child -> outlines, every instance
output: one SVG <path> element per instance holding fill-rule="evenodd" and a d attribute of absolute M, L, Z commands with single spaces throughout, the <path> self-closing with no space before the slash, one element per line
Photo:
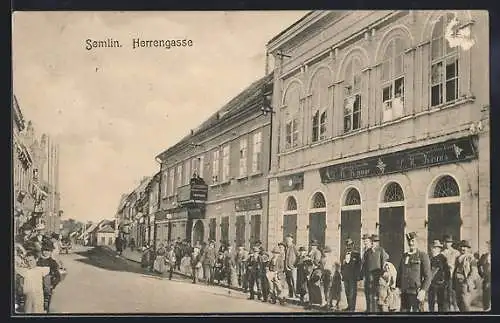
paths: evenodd
<path fill-rule="evenodd" d="M 26 268 L 21 267 L 17 268 L 18 272 L 23 278 L 24 282 L 23 286 L 24 300 L 24 313 L 45 313 L 44 308 L 43 277 L 49 274 L 51 268 L 47 267 L 37 267 L 38 255 L 36 251 L 31 251 L 27 253 L 26 258 L 28 267 Z"/>
<path fill-rule="evenodd" d="M 297 260 L 297 276 L 296 285 L 297 293 L 300 297 L 301 304 L 304 305 L 304 300 L 305 296 L 307 293 L 307 278 L 306 269 L 304 263 L 305 260 L 308 259 L 307 253 L 307 249 L 305 247 L 301 246 L 298 251 L 299 251 L 299 256 Z"/>
<path fill-rule="evenodd" d="M 398 291 L 396 288 L 396 284 L 397 272 L 394 265 L 390 262 L 386 262 L 383 266 L 383 272 L 379 280 L 379 289 L 378 291 L 379 305 L 382 312 L 393 312 L 397 310 L 399 301 Z"/>
<path fill-rule="evenodd" d="M 343 286 L 340 263 L 336 262 L 334 264 L 334 272 L 332 276 L 332 279 L 329 303 L 334 311 L 338 311 L 344 309 L 341 305 L 343 298 L 343 293 L 345 292 Z"/>
<path fill-rule="evenodd" d="M 275 247 L 272 251 L 272 257 L 268 264 L 268 270 L 266 273 L 266 277 L 270 284 L 270 291 L 271 301 L 274 305 L 278 300 L 282 305 L 284 300 L 283 293 L 285 283 L 284 264 L 284 257 L 280 252 L 279 248 Z"/>

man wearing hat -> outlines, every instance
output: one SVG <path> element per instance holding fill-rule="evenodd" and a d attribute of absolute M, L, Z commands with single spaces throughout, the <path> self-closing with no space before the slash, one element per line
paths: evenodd
<path fill-rule="evenodd" d="M 322 254 L 318 247 L 319 244 L 317 240 L 312 240 L 311 243 L 310 251 L 308 257 L 312 260 L 314 265 L 318 267 L 320 264 L 322 256 Z"/>
<path fill-rule="evenodd" d="M 483 306 L 483 310 L 487 311 L 491 310 L 491 262 L 490 243 L 488 240 L 486 243 L 488 247 L 488 251 L 481 256 L 479 260 L 478 267 L 479 274 L 483 280 L 482 282 L 483 294 L 482 300 Z"/>
<path fill-rule="evenodd" d="M 49 312 L 51 297 L 55 288 L 61 280 L 61 276 L 59 270 L 59 265 L 56 260 L 52 259 L 52 253 L 54 248 L 50 240 L 46 240 L 42 242 L 42 248 L 41 255 L 37 262 L 38 267 L 49 267 L 49 274 L 43 278 L 43 287 L 44 307 L 44 311 Z"/>
<path fill-rule="evenodd" d="M 396 287 L 400 288 L 401 294 L 401 311 L 406 312 L 420 312 L 423 308 L 423 303 L 430 286 L 432 280 L 432 276 L 429 256 L 425 252 L 418 249 L 417 240 L 417 234 L 414 232 L 409 232 L 406 236 L 409 248 L 409 251 L 403 254 L 397 275 L 397 280 Z"/>
<path fill-rule="evenodd" d="M 272 251 L 272 257 L 269 262 L 266 277 L 270 284 L 270 288 L 271 302 L 275 304 L 278 300 L 282 304 L 284 304 L 285 298 L 283 292 L 285 286 L 284 261 L 284 256 L 278 247 L 274 247 Z"/>
<path fill-rule="evenodd" d="M 344 255 L 341 256 L 341 269 L 342 277 L 344 284 L 348 307 L 347 306 L 347 311 L 351 312 L 355 312 L 356 299 L 357 295 L 357 283 L 360 277 L 361 263 L 361 257 L 360 253 L 354 250 L 354 243 L 352 239 L 348 238 L 345 242 L 346 247 L 345 250 Z"/>
<path fill-rule="evenodd" d="M 304 298 L 307 293 L 307 275 L 306 271 L 305 264 L 306 259 L 310 259 L 307 254 L 307 249 L 302 245 L 298 250 L 299 253 L 297 261 L 297 273 L 296 288 L 296 292 L 299 297 L 302 304 L 304 303 Z"/>
<path fill-rule="evenodd" d="M 261 248 L 259 252 L 259 256 L 258 259 L 259 263 L 258 274 L 258 279 L 260 283 L 261 287 L 262 295 L 262 301 L 264 302 L 268 302 L 268 298 L 270 291 L 270 283 L 267 278 L 268 267 L 270 258 L 268 253 L 262 248 Z"/>
<path fill-rule="evenodd" d="M 458 307 L 460 312 L 469 312 L 472 298 L 472 293 L 475 288 L 475 280 L 478 274 L 477 265 L 476 261 L 470 250 L 471 247 L 468 241 L 462 240 L 459 245 L 460 250 L 460 254 L 457 258 L 453 275 L 453 288 L 455 292 Z"/>
<path fill-rule="evenodd" d="M 215 247 L 215 241 L 213 240 L 209 240 L 209 244 L 208 245 L 204 250 L 202 254 L 202 259 L 203 275 L 207 285 L 209 285 L 213 284 L 214 276 L 214 268 L 217 256 L 217 251 Z"/>
<path fill-rule="evenodd" d="M 366 235 L 363 238 L 366 250 L 363 256 L 363 260 L 361 270 L 361 275 L 364 281 L 365 295 L 367 303 L 367 312 L 378 312 L 378 292 L 379 288 L 378 285 L 380 277 L 383 271 L 383 266 L 389 257 L 386 251 L 382 247 L 378 246 L 379 239 L 378 235 L 374 234 L 370 236 Z"/>
<path fill-rule="evenodd" d="M 295 245 L 293 241 L 293 236 L 289 233 L 285 238 L 285 244 L 286 248 L 285 253 L 285 273 L 288 289 L 289 297 L 295 297 L 295 284 L 297 272 L 296 269 L 296 264 L 297 260 L 298 252 Z"/>
<path fill-rule="evenodd" d="M 261 297 L 261 288 L 258 277 L 259 271 L 259 258 L 260 248 L 256 246 L 252 247 L 252 252 L 249 256 L 247 263 L 247 270 L 249 286 L 250 295 L 249 299 L 252 300 L 255 298 L 255 292 L 257 292 L 257 296 L 260 301 Z"/>
<path fill-rule="evenodd" d="M 443 246 L 439 240 L 434 240 L 431 246 L 431 256 L 430 261 L 431 265 L 432 279 L 428 296 L 429 312 L 435 312 L 435 304 L 437 301 L 438 308 L 438 312 L 448 312 L 449 308 L 448 285 L 450 281 L 450 272 L 446 257 L 442 253 Z"/>
<path fill-rule="evenodd" d="M 453 247 L 454 241 L 452 235 L 445 235 L 443 239 L 444 243 L 444 247 L 442 253 L 445 257 L 447 259 L 447 263 L 450 270 L 450 280 L 448 284 L 448 294 L 449 300 L 450 310 L 454 311 L 458 311 L 458 307 L 457 305 L 455 292 L 452 287 L 452 276 L 455 266 L 456 260 L 461 253 Z"/>

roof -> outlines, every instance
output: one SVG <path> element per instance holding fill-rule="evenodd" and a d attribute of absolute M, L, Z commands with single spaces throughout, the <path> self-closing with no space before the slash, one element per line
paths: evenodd
<path fill-rule="evenodd" d="M 118 212 L 120 212 L 124 207 L 128 197 L 128 194 L 122 194 L 120 200 L 118 208 Z"/>
<path fill-rule="evenodd" d="M 160 158 L 162 155 L 171 153 L 183 145 L 191 141 L 190 138 L 195 135 L 200 133 L 212 127 L 223 120 L 248 107 L 245 104 L 257 94 L 261 92 L 264 85 L 265 84 L 273 80 L 273 72 L 257 80 L 252 83 L 215 113 L 200 125 L 190 134 L 186 136 L 174 145 L 156 156 L 156 158 Z"/>
<path fill-rule="evenodd" d="M 94 223 L 89 227 L 87 228 L 83 234 L 84 235 L 92 232 L 98 227 L 98 223 Z"/>
<path fill-rule="evenodd" d="M 113 233 L 116 231 L 109 225 L 105 225 L 105 226 L 98 230 L 97 232 L 102 233 Z"/>
<path fill-rule="evenodd" d="M 279 38 L 290 30 L 294 27 L 299 24 L 303 21 L 309 16 L 313 14 L 316 11 L 311 11 L 305 14 L 305 15 L 288 27 L 275 36 L 270 40 L 267 42 L 267 46 L 268 45 L 274 41 Z"/>

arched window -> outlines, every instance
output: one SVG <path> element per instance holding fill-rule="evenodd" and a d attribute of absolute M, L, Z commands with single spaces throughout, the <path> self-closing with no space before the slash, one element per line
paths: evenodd
<path fill-rule="evenodd" d="M 442 16 L 436 21 L 432 31 L 431 48 L 431 106 L 435 106 L 456 100 L 458 97 L 458 79 L 459 75 L 458 66 L 458 51 L 457 46 L 450 47 L 450 42 L 446 39 L 446 35 L 458 32 L 452 29 L 459 24 L 453 21 L 455 17 L 450 13 Z"/>
<path fill-rule="evenodd" d="M 345 84 L 344 107 L 344 132 L 347 132 L 361 128 L 361 63 L 359 59 L 353 57 L 347 65 L 345 71 Z"/>
<path fill-rule="evenodd" d="M 383 202 L 387 203 L 388 202 L 393 202 L 404 201 L 404 195 L 403 191 L 401 187 L 398 183 L 392 182 L 387 186 L 385 191 L 384 194 Z"/>
<path fill-rule="evenodd" d="M 298 85 L 294 83 L 287 91 L 285 98 L 286 111 L 285 120 L 285 146 L 287 149 L 292 148 L 298 146 L 299 140 L 299 131 L 300 93 L 300 89 Z"/>
<path fill-rule="evenodd" d="M 359 192 L 355 188 L 351 188 L 347 194 L 344 202 L 344 206 L 350 206 L 357 205 L 361 205 L 361 200 Z"/>
<path fill-rule="evenodd" d="M 286 211 L 296 211 L 297 209 L 297 203 L 294 197 L 290 196 L 291 197 L 288 197 L 286 205 Z"/>
<path fill-rule="evenodd" d="M 382 74 L 381 78 L 382 82 L 383 114 L 383 121 L 389 121 L 403 116 L 404 110 L 404 52 L 405 48 L 403 40 L 399 38 L 394 38 L 388 43 L 383 57 L 382 68 Z"/>
<path fill-rule="evenodd" d="M 327 128 L 326 124 L 327 120 L 327 110 L 329 105 L 328 88 L 330 80 L 329 73 L 326 68 L 322 68 L 316 72 L 311 83 L 312 102 L 311 106 L 312 116 L 312 142 L 316 142 L 325 139 L 327 134 L 326 135 Z"/>
<path fill-rule="evenodd" d="M 439 198 L 459 196 L 460 192 L 459 187 L 457 183 L 451 176 L 447 175 L 442 177 L 441 177 L 435 185 L 432 197 L 435 198 Z"/>
<path fill-rule="evenodd" d="M 326 201 L 323 194 L 319 192 L 315 193 L 312 199 L 312 204 L 311 208 L 313 209 L 326 208 Z"/>

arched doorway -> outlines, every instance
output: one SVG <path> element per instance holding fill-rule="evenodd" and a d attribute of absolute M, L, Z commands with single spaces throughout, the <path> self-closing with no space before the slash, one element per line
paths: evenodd
<path fill-rule="evenodd" d="M 462 223 L 460 210 L 461 206 L 460 199 L 460 191 L 459 186 L 455 179 L 447 174 L 437 179 L 435 183 L 431 186 L 430 195 L 428 201 L 428 215 L 426 224 L 428 233 L 428 247 L 432 241 L 437 239 L 442 240 L 445 235 L 451 235 L 455 241 L 460 241 L 461 237 L 461 227 Z"/>
<path fill-rule="evenodd" d="M 193 245 L 198 243 L 199 241 L 200 243 L 204 241 L 204 228 L 203 224 L 201 220 L 197 220 L 195 223 L 194 227 L 193 225 L 192 241 Z"/>
<path fill-rule="evenodd" d="M 340 227 L 341 235 L 340 247 L 341 255 L 343 255 L 345 251 L 345 241 L 349 238 L 353 240 L 354 244 L 354 250 L 361 251 L 361 198 L 358 190 L 354 188 L 350 188 L 345 195 L 342 202 Z"/>
<path fill-rule="evenodd" d="M 394 181 L 385 186 L 382 196 L 382 200 L 379 206 L 379 221 L 378 225 L 380 242 L 381 247 L 385 249 L 389 256 L 389 261 L 395 265 L 398 268 L 402 256 L 404 252 L 405 240 L 404 236 L 405 232 L 405 218 L 404 195 L 403 191 L 400 185 Z"/>
<path fill-rule="evenodd" d="M 289 196 L 286 201 L 284 214 L 283 215 L 283 224 L 282 228 L 283 234 L 283 240 L 286 235 L 291 234 L 296 241 L 297 237 L 297 212 L 298 208 L 296 199 L 292 196 Z"/>
<path fill-rule="evenodd" d="M 309 223 L 308 227 L 309 231 L 309 245 L 312 240 L 317 240 L 320 248 L 325 248 L 326 232 L 326 201 L 324 196 L 321 192 L 317 192 L 312 196 L 311 203 L 309 213 Z"/>

